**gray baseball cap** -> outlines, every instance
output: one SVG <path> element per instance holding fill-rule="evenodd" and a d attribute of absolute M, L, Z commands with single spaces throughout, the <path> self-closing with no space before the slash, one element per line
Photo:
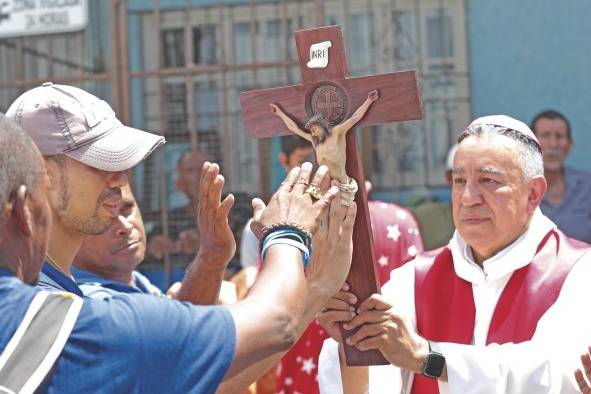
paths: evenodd
<path fill-rule="evenodd" d="M 47 82 L 22 94 L 8 109 L 5 115 L 21 126 L 37 145 L 43 156 L 64 154 L 91 167 L 106 171 L 123 171 L 132 168 L 165 142 L 164 137 L 126 126 L 121 123 L 108 103 L 79 88 Z"/>

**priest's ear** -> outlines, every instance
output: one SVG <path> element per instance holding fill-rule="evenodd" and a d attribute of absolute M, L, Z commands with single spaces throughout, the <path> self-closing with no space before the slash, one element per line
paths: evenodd
<path fill-rule="evenodd" d="M 541 176 L 535 176 L 529 181 L 528 200 L 528 213 L 533 214 L 536 209 L 540 204 L 543 197 L 547 189 L 547 183 L 545 177 Z"/>

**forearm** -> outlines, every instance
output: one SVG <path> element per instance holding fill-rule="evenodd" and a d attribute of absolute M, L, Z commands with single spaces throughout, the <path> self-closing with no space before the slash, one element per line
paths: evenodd
<path fill-rule="evenodd" d="M 288 350 L 295 342 L 299 326 L 302 320 L 304 303 L 306 295 L 306 285 L 302 261 L 302 255 L 300 251 L 290 246 L 284 245 L 273 245 L 268 251 L 265 261 L 266 265 L 246 299 L 236 304 L 228 306 L 233 316 L 236 326 L 236 334 L 237 338 L 236 353 L 230 371 L 226 376 L 228 378 L 245 369 L 276 353 Z"/>
<path fill-rule="evenodd" d="M 343 345 L 339 343 L 339 359 L 342 384 L 344 393 L 361 394 L 368 392 L 369 388 L 369 372 L 368 367 L 363 366 L 357 367 L 350 367 L 346 365 Z"/>
<path fill-rule="evenodd" d="M 217 390 L 217 394 L 230 394 L 244 391 L 248 386 L 261 377 L 272 368 L 277 365 L 287 352 L 281 352 L 273 355 L 245 370 L 230 379 L 227 379 Z M 324 305 L 328 296 L 323 291 L 321 284 L 312 283 L 308 283 L 306 298 L 306 305 L 301 319 L 297 327 L 296 334 L 298 341 L 315 317 L 320 308 Z"/>
<path fill-rule="evenodd" d="M 226 263 L 220 264 L 212 261 L 212 257 L 208 257 L 200 254 L 198 254 L 187 270 L 185 278 L 177 294 L 177 300 L 186 301 L 198 305 L 210 305 L 217 304 L 225 267 Z"/>

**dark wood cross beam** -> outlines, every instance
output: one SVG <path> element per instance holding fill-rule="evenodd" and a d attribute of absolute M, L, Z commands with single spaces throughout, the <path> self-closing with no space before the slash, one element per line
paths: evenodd
<path fill-rule="evenodd" d="M 334 125 L 346 119 L 363 103 L 371 90 L 377 89 L 380 97 L 370 108 L 358 125 L 363 127 L 386 123 L 422 119 L 423 112 L 416 71 L 408 71 L 353 78 L 348 78 L 347 64 L 340 26 L 332 26 L 295 32 L 300 67 L 303 83 L 299 85 L 252 91 L 241 93 L 240 98 L 246 135 L 253 138 L 262 138 L 290 134 L 281 119 L 270 111 L 270 103 L 277 103 L 301 128 L 312 115 L 320 111 Z M 347 156 L 346 171 L 349 176 L 355 178 L 359 186 L 355 199 L 357 206 L 357 216 L 354 228 L 354 245 L 352 266 L 347 280 L 360 302 L 380 290 L 376 273 L 370 220 L 361 161 L 354 130 L 349 130 L 347 137 Z M 379 351 L 360 352 L 356 348 L 345 345 L 347 365 L 373 365 L 388 364 Z M 318 68 L 308 68 L 308 62 L 315 62 Z M 353 331 L 342 330 L 345 337 L 352 335 Z"/>

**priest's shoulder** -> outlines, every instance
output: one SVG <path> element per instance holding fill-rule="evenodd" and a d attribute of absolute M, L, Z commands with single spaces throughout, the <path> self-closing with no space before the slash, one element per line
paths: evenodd
<path fill-rule="evenodd" d="M 413 261 L 417 270 L 426 270 L 430 268 L 436 261 L 441 262 L 449 260 L 451 263 L 451 251 L 448 246 L 444 246 L 439 248 L 428 251 L 424 251 L 417 255 L 417 257 Z"/>

